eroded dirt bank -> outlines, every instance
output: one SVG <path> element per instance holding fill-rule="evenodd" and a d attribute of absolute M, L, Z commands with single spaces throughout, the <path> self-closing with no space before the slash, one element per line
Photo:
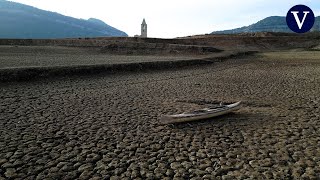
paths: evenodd
<path fill-rule="evenodd" d="M 149 55 L 146 53 L 141 52 L 136 55 L 122 55 L 118 53 L 114 54 L 110 52 L 103 52 L 98 48 L 90 48 L 46 46 L 0 46 L 0 82 L 25 81 L 50 78 L 76 76 L 88 76 L 96 74 L 106 74 L 124 72 L 136 72 L 156 70 L 162 70 L 175 69 L 184 67 L 211 64 L 227 59 L 239 57 L 247 55 L 253 55 L 255 51 L 227 51 L 201 54 L 191 51 L 187 54 L 176 54 L 164 53 L 159 55 L 155 54 Z M 171 48 L 163 48 L 165 52 Z M 153 51 L 149 52 L 158 53 Z"/>

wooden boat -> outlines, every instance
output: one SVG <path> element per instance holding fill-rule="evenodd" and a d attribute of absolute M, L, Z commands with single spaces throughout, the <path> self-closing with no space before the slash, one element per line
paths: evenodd
<path fill-rule="evenodd" d="M 202 119 L 206 119 L 219 116 L 235 111 L 239 109 L 241 104 L 241 101 L 235 103 L 227 105 L 222 105 L 217 107 L 211 108 L 207 108 L 194 111 L 190 112 L 186 112 L 181 114 L 171 115 L 166 115 L 162 116 L 161 121 L 163 124 L 176 123 L 193 121 Z"/>

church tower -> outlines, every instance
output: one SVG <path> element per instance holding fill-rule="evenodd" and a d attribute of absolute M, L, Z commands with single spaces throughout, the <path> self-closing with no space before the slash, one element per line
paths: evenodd
<path fill-rule="evenodd" d="M 143 37 L 146 38 L 147 36 L 147 25 L 145 19 L 143 19 L 143 21 L 141 25 L 141 36 L 139 37 Z"/>

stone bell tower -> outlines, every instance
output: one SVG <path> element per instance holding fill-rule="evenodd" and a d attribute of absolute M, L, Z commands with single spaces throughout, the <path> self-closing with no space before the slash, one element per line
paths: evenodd
<path fill-rule="evenodd" d="M 147 36 L 147 25 L 145 19 L 143 19 L 143 21 L 141 25 L 141 36 L 139 37 L 143 37 L 146 38 Z"/>

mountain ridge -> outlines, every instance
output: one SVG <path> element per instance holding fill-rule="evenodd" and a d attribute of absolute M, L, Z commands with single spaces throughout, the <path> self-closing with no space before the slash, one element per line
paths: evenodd
<path fill-rule="evenodd" d="M 248 26 L 245 26 L 238 28 L 228 30 L 216 31 L 215 31 L 210 34 L 233 34 L 242 33 L 261 32 L 279 32 L 294 33 L 288 27 L 286 23 L 286 17 L 282 16 L 270 16 Z M 313 30 L 315 30 L 320 31 L 320 16 L 317 16 L 315 22 L 315 26 L 314 24 Z"/>
<path fill-rule="evenodd" d="M 0 38 L 25 38 L 35 39 L 68 38 L 95 37 L 108 37 L 112 36 L 127 37 L 128 35 L 124 32 L 117 29 L 107 24 L 100 20 L 93 18 L 87 20 L 74 18 L 67 16 L 54 12 L 42 10 L 37 8 L 19 3 L 2 0 L 0 0 Z"/>

